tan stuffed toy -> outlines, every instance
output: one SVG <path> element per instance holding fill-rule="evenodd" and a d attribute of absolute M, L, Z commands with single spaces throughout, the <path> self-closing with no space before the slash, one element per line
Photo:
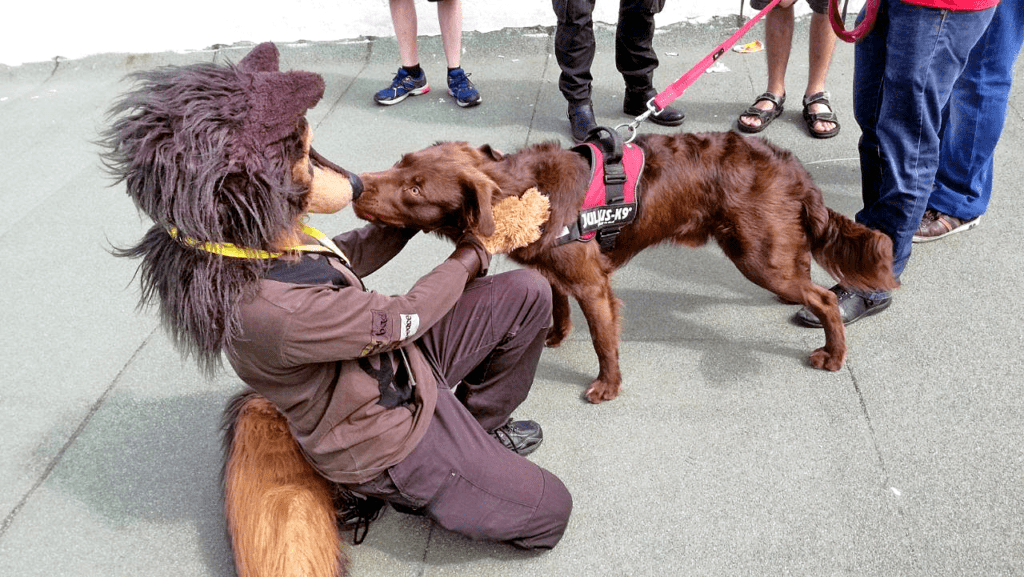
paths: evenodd
<path fill-rule="evenodd" d="M 487 251 L 492 254 L 506 253 L 529 244 L 539 239 L 541 235 L 541 227 L 549 219 L 550 204 L 548 198 L 540 193 L 536 188 L 530 188 L 520 197 L 508 196 L 491 207 L 496 230 L 493 234 L 481 239 Z"/>

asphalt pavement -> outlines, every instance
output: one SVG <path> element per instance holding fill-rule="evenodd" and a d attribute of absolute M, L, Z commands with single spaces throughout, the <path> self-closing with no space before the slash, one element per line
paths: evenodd
<path fill-rule="evenodd" d="M 890 310 L 848 328 L 848 364 L 835 374 L 809 368 L 806 356 L 825 341 L 822 332 L 792 323 L 796 309 L 744 279 L 717 247 L 649 249 L 615 274 L 612 286 L 625 305 L 620 347 L 624 390 L 617 400 L 594 406 L 581 397 L 598 368 L 585 322 L 574 304 L 575 328 L 562 347 L 544 351 L 531 396 L 516 414 L 542 423 L 546 442 L 530 458 L 558 475 L 573 494 L 575 507 L 565 538 L 554 550 L 539 553 L 468 540 L 418 518 L 391 511 L 371 526 L 366 542 L 350 548 L 354 576 L 744 576 L 1024 576 L 1024 398 L 1021 387 L 1024 308 L 1020 304 L 1024 254 L 1009 227 L 1024 212 L 1023 87 L 1017 83 L 997 156 L 994 200 L 977 229 L 916 248 Z M 163 65 L 242 59 L 250 44 L 188 53 L 113 54 L 0 69 L 0 263 L 0 431 L 0 576 L 230 576 L 234 571 L 220 503 L 220 416 L 225 400 L 242 386 L 229 369 L 209 379 L 176 353 L 152 309 L 137 310 L 136 263 L 112 257 L 109 248 L 133 243 L 150 225 L 102 171 L 95 141 L 127 72 Z M 549 139 L 571 144 L 549 27 L 465 34 L 463 63 L 484 97 L 480 107 L 460 109 L 446 93 L 440 38 L 421 38 L 421 61 L 434 90 L 391 107 L 376 106 L 370 96 L 389 83 L 399 64 L 393 37 L 281 45 L 282 67 L 322 73 L 327 93 L 310 115 L 322 154 L 356 171 L 384 169 L 405 153 L 446 139 L 512 150 Z M 856 125 L 852 113 L 853 47 L 838 45 L 828 82 L 843 131 L 831 141 L 808 137 L 798 107 L 807 75 L 807 21 L 800 19 L 790 62 L 787 110 L 763 135 L 795 153 L 819 184 L 830 207 L 851 216 L 861 207 Z M 728 53 L 675 103 L 688 117 L 677 130 L 643 123 L 641 132 L 726 131 L 766 85 L 764 54 Z M 734 18 L 662 28 L 656 38 L 659 88 L 675 80 L 737 29 Z M 450 252 L 446 242 L 420 234 L 394 262 L 366 280 L 377 292 L 399 294 Z M 614 65 L 612 31 L 601 25 L 594 71 L 594 106 L 600 123 L 612 126 L 632 120 L 621 113 L 623 85 Z M 360 225 L 347 211 L 311 222 L 329 233 Z M 816 267 L 815 280 L 828 287 L 833 282 Z M 498 257 L 492 271 L 515 266 Z M 742 42 L 763 37 L 760 24 Z"/>

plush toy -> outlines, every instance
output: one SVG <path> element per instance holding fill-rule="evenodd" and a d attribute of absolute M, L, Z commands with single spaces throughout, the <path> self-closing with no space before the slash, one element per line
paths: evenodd
<path fill-rule="evenodd" d="M 548 220 L 550 208 L 548 198 L 540 194 L 536 188 L 530 188 L 520 197 L 510 196 L 503 199 L 491 207 L 495 226 L 495 233 L 481 239 L 487 251 L 493 254 L 505 253 L 517 248 L 527 245 L 539 239 L 541 235 L 540 226 Z"/>

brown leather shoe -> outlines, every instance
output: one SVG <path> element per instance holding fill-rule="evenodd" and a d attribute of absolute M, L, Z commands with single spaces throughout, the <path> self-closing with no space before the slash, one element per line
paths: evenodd
<path fill-rule="evenodd" d="M 927 209 L 917 230 L 911 241 L 915 243 L 920 243 L 938 240 L 952 234 L 965 231 L 975 227 L 980 222 L 980 216 L 970 220 L 963 220 L 932 209 Z"/>

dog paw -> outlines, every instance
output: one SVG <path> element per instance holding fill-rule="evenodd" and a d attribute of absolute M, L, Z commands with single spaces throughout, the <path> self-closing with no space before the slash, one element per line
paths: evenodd
<path fill-rule="evenodd" d="M 615 385 L 599 380 L 594 380 L 583 396 L 593 404 L 599 404 L 604 401 L 609 401 L 615 399 L 619 393 L 619 386 Z"/>
<path fill-rule="evenodd" d="M 563 342 L 569 331 L 562 331 L 553 327 L 548 330 L 545 342 L 546 347 L 551 348 L 556 348 Z"/>
<path fill-rule="evenodd" d="M 809 361 L 812 366 L 821 370 L 836 371 L 840 370 L 843 366 L 845 361 L 845 351 L 841 354 L 835 354 L 828 352 L 824 347 L 816 350 L 810 355 Z"/>

